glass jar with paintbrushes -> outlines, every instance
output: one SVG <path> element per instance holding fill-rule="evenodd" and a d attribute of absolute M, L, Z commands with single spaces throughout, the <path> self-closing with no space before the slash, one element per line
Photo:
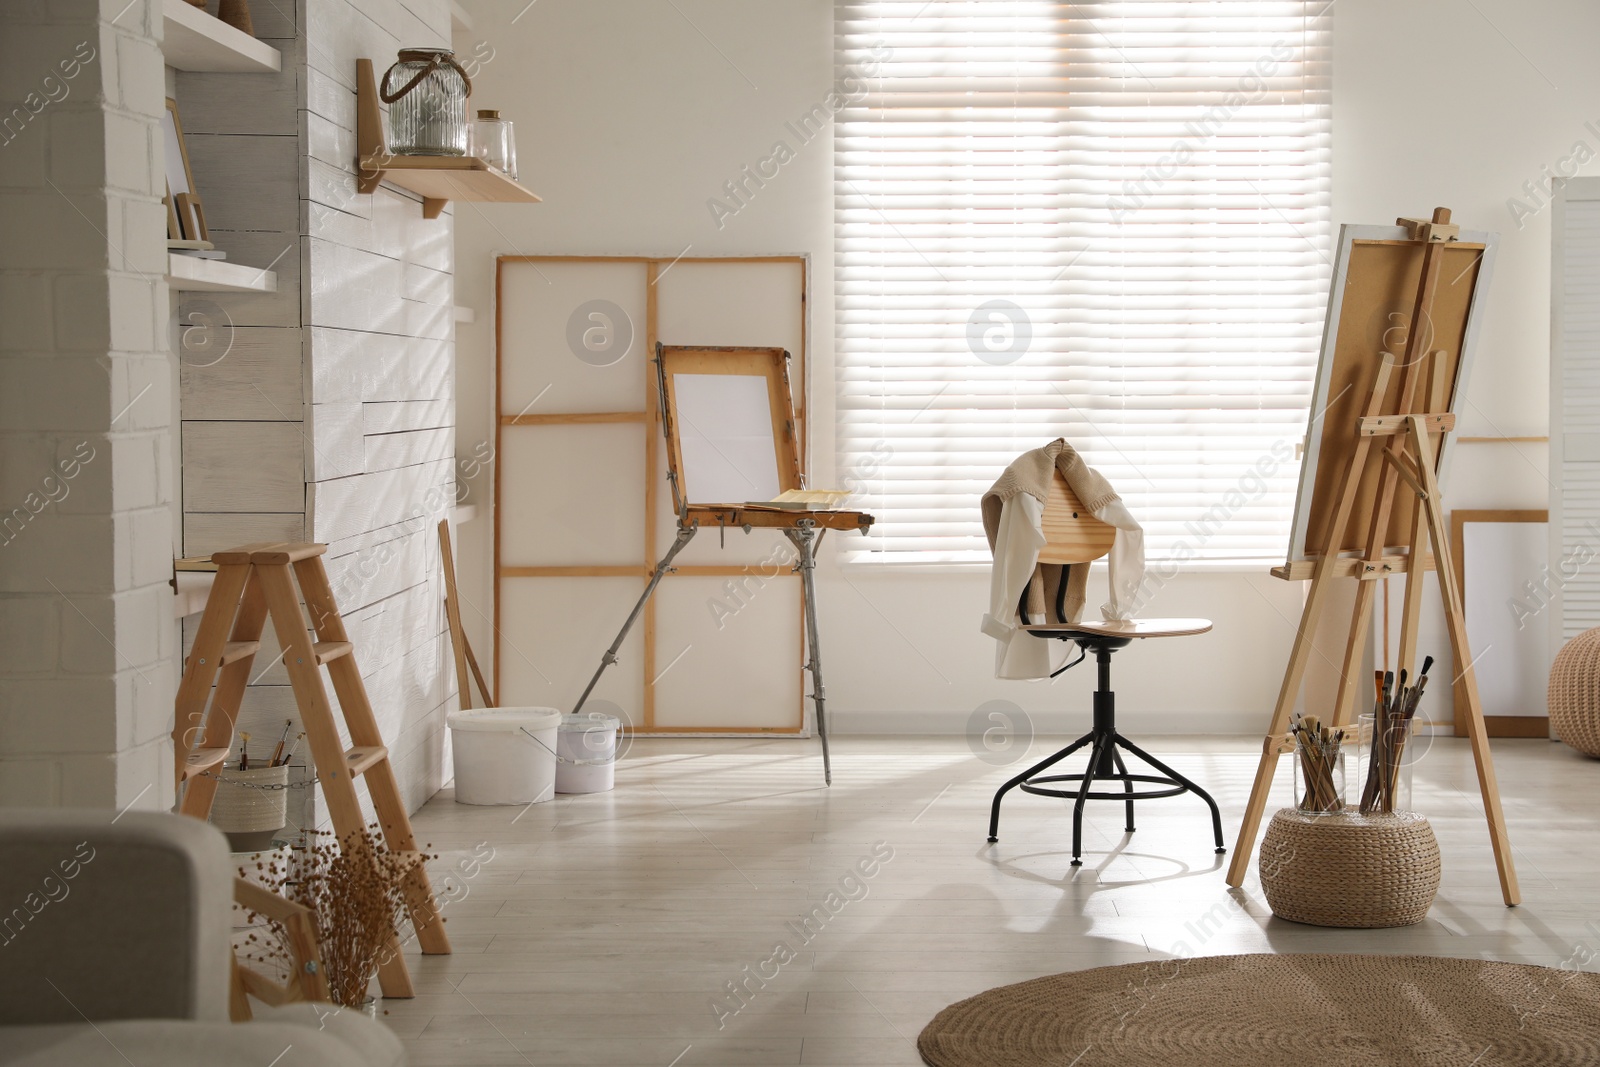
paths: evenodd
<path fill-rule="evenodd" d="M 1294 722 L 1292 734 L 1295 745 L 1296 772 L 1295 777 L 1296 808 L 1301 812 L 1313 814 L 1335 814 L 1345 810 L 1345 756 L 1343 750 L 1344 730 L 1323 725 L 1315 715 L 1302 715 Z"/>
<path fill-rule="evenodd" d="M 1360 805 L 1361 814 L 1386 814 L 1411 810 L 1411 763 L 1405 759 L 1406 748 L 1413 734 L 1414 717 L 1425 690 L 1433 657 L 1424 658 L 1422 669 L 1408 685 L 1407 671 L 1403 668 L 1397 676 L 1392 672 L 1376 671 L 1374 678 L 1374 711 L 1361 717 L 1361 745 L 1363 752 L 1364 782 Z"/>

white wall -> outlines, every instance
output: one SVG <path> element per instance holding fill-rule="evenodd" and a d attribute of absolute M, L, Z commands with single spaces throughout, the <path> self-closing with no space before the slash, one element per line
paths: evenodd
<path fill-rule="evenodd" d="M 612 0 L 582 5 L 535 4 L 512 22 L 520 4 L 468 2 L 475 26 L 455 34 L 457 52 L 480 57 L 475 107 L 498 107 L 517 122 L 523 180 L 546 199 L 533 208 L 484 205 L 457 211 L 458 300 L 480 312 L 477 323 L 458 329 L 458 455 L 491 438 L 493 255 L 506 252 L 695 254 L 806 252 L 813 259 L 814 470 L 821 485 L 835 468 L 827 416 L 833 405 L 831 158 L 826 138 L 818 138 L 719 230 L 705 204 L 742 166 L 768 155 L 786 120 L 807 110 L 831 88 L 831 4 L 826 0 L 677 0 Z M 1447 204 L 1468 227 L 1498 229 L 1506 236 L 1464 432 L 1471 435 L 1544 433 L 1549 211 L 1516 230 L 1504 201 L 1583 136 L 1599 151 L 1600 138 L 1583 128 L 1597 75 L 1582 57 L 1600 16 L 1576 1 L 1548 6 L 1537 22 L 1506 0 L 1483 0 L 1477 8 L 1515 41 L 1515 47 L 1475 12 L 1431 1 L 1396 10 L 1375 0 L 1344 0 L 1327 16 L 1335 20 L 1335 221 L 1382 222 Z M 1005 698 L 1031 712 L 1039 730 L 1072 730 L 1088 708 L 1088 678 L 1067 674 L 1052 687 L 992 680 L 992 644 L 976 631 L 986 594 L 985 572 L 843 571 L 829 558 L 821 579 L 830 710 L 836 731 L 962 730 L 979 704 Z M 1125 720 L 1134 731 L 1255 733 L 1272 705 L 1299 613 L 1301 589 L 1256 573 L 1188 573 L 1161 590 L 1148 613 L 1213 618 L 1213 634 L 1128 650 L 1118 658 L 1117 684 Z M 1467 445 L 1458 456 L 1453 502 L 1466 506 L 1544 506 L 1544 446 Z M 491 516 L 486 506 L 481 521 L 464 528 L 461 561 L 469 629 L 477 648 L 489 650 Z M 471 487 L 476 502 L 490 504 L 487 476 Z M 1561 88 L 1550 87 L 1517 50 L 1532 57 Z"/>
<path fill-rule="evenodd" d="M 1361 0 L 1342 0 L 1333 13 L 1335 37 L 1334 219 L 1383 222 L 1396 215 L 1422 215 L 1436 205 L 1450 206 L 1463 226 L 1500 232 L 1501 246 L 1490 295 L 1485 337 L 1460 415 L 1462 436 L 1543 436 L 1547 432 L 1550 304 L 1550 198 L 1547 174 L 1600 174 L 1600 74 L 1586 48 L 1600 33 L 1600 7 L 1576 0 L 1527 5 L 1498 0 L 1465 6 L 1434 0 L 1397 5 Z M 1544 509 L 1550 496 L 1546 443 L 1461 443 L 1455 452 L 1446 499 L 1449 507 Z M 1435 594 L 1429 594 L 1419 648 L 1448 661 L 1448 647 Z M 1440 688 L 1432 715 L 1441 719 L 1449 702 L 1448 688 Z"/>

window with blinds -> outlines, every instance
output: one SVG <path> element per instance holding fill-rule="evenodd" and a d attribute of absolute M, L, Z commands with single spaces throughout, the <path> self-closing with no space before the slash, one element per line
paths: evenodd
<path fill-rule="evenodd" d="M 878 520 L 869 537 L 849 540 L 853 560 L 922 563 L 988 561 L 978 499 L 1013 457 L 1063 436 L 1108 478 L 1146 529 L 1149 559 L 1283 560 L 1330 273 L 1331 42 L 1326 0 L 1062 3 L 1039 0 L 838 0 L 836 17 L 835 209 L 840 476 Z"/>

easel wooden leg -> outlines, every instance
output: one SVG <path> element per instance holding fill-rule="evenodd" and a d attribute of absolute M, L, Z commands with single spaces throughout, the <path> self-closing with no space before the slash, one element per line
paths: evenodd
<path fill-rule="evenodd" d="M 1414 416 L 1410 419 L 1411 434 L 1419 461 L 1425 494 L 1421 504 L 1435 549 L 1438 579 L 1447 625 L 1456 662 L 1464 664 L 1460 681 L 1466 700 L 1466 721 L 1504 902 L 1508 907 L 1520 904 L 1520 892 L 1482 711 L 1466 629 L 1464 611 L 1449 554 L 1448 528 L 1443 515 L 1440 490 L 1434 473 L 1435 463 L 1433 448 L 1422 420 Z"/>
<path fill-rule="evenodd" d="M 1263 749 L 1226 880 L 1229 886 L 1242 886 L 1269 794 L 1278 757 L 1277 737 L 1286 731 L 1295 700 L 1301 688 L 1325 594 L 1334 578 L 1334 569 L 1353 511 L 1361 477 L 1371 445 L 1371 438 L 1363 437 L 1356 441 L 1350 463 L 1342 477 L 1338 500 L 1322 556 L 1318 559 L 1280 692 Z M 1381 407 L 1395 363 L 1387 355 L 1378 369 L 1365 410 L 1366 416 L 1376 415 Z"/>
<path fill-rule="evenodd" d="M 1333 727 L 1344 727 L 1355 719 L 1354 705 L 1357 695 L 1363 692 L 1363 679 L 1357 674 L 1364 651 L 1371 618 L 1376 582 L 1372 580 L 1364 580 L 1357 583 L 1350 630 L 1345 649 L 1332 717 Z"/>
<path fill-rule="evenodd" d="M 1272 783 L 1278 759 L 1277 747 L 1273 739 L 1286 731 L 1313 647 L 1313 641 L 1322 603 L 1334 578 L 1326 566 L 1319 564 L 1318 573 L 1313 578 L 1293 645 L 1289 662 L 1270 724 L 1239 833 L 1236 839 L 1226 881 L 1229 886 L 1237 887 L 1243 884 Z"/>
<path fill-rule="evenodd" d="M 1429 547 L 1425 528 L 1426 518 L 1420 499 L 1414 512 L 1409 545 L 1410 557 L 1407 568 L 1401 616 L 1398 655 L 1395 661 L 1397 674 L 1401 669 L 1414 674 L 1417 666 L 1416 652 L 1421 609 L 1427 569 L 1421 562 L 1427 557 Z M 1413 676 L 1409 684 L 1416 684 Z"/>

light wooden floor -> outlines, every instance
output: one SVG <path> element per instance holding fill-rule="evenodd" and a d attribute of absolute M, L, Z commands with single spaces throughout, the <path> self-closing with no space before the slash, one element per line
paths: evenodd
<path fill-rule="evenodd" d="M 441 854 L 435 883 L 445 884 L 453 956 L 410 957 L 419 997 L 381 1003 L 417 1065 L 875 1065 L 919 1063 L 914 1036 L 941 1006 L 993 986 L 1061 971 L 1169 957 L 1271 951 L 1393 952 L 1493 958 L 1555 966 L 1600 946 L 1600 765 L 1548 741 L 1496 741 L 1495 750 L 1524 896 L 1520 909 L 1502 907 L 1466 742 L 1439 737 L 1418 768 L 1416 806 L 1430 816 L 1444 851 L 1445 881 L 1428 920 L 1414 928 L 1367 932 L 1310 928 L 1270 918 L 1254 877 L 1240 893 L 1227 892 L 1200 801 L 1187 796 L 1142 804 L 1137 834 L 1123 836 L 1120 804 L 1092 804 L 1085 825 L 1085 867 L 1069 868 L 1070 814 L 1061 801 L 1012 793 L 1003 812 L 999 845 L 984 842 L 991 791 L 1026 763 L 996 768 L 973 757 L 964 738 L 842 738 L 834 742 L 835 785 L 824 789 L 815 741 L 640 740 L 619 765 L 614 793 L 559 798 L 525 810 L 458 806 L 447 789 L 418 813 L 418 836 Z M 1147 747 L 1214 791 L 1231 845 L 1255 765 L 1258 740 L 1157 738 Z M 748 969 L 774 978 L 748 982 L 747 1007 L 719 1021 L 715 1003 Z M 854 898 L 806 932 L 789 925 L 841 889 Z M 858 883 L 846 879 L 877 844 L 893 856 Z M 781 941 L 795 952 L 788 963 L 768 962 Z M 1033 760 L 1056 748 L 1055 739 L 1039 739 Z"/>

